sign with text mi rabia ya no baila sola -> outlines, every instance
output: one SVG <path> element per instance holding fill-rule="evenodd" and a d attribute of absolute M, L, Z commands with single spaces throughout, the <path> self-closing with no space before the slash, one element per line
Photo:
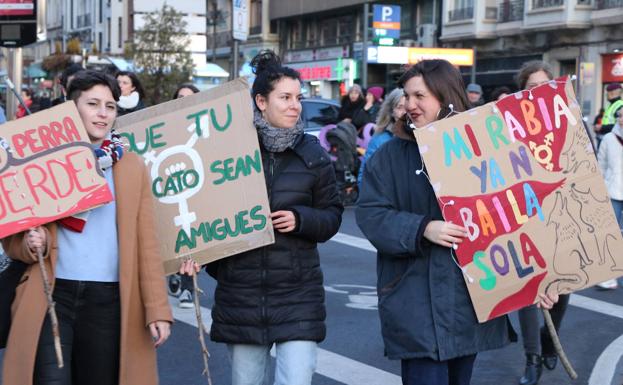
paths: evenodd
<path fill-rule="evenodd" d="M 445 219 L 465 227 L 469 234 L 454 252 L 465 273 L 466 282 L 478 319 L 482 322 L 535 303 L 539 292 L 570 293 L 623 274 L 623 242 L 589 137 L 583 126 L 579 109 L 571 84 L 564 77 L 528 91 L 523 91 L 503 99 L 440 121 L 414 131 L 429 177 Z"/>
<path fill-rule="evenodd" d="M 183 259 L 190 256 L 202 264 L 272 243 L 274 238 L 257 134 L 252 121 L 252 103 L 247 82 L 236 80 L 213 89 L 135 112 L 117 119 L 117 129 L 129 145 L 128 149 L 143 156 L 151 177 L 151 191 L 155 201 L 156 225 L 166 273 L 177 272 Z"/>
<path fill-rule="evenodd" d="M 29 116 L 0 125 L 0 238 L 40 225 L 90 209 L 114 200 L 105 179 L 97 164 L 90 141 L 74 103 L 68 102 L 53 108 Z"/>

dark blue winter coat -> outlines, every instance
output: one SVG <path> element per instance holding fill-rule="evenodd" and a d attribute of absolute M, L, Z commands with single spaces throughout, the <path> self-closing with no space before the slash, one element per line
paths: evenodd
<path fill-rule="evenodd" d="M 423 237 L 424 228 L 432 220 L 442 220 L 442 215 L 433 190 L 424 173 L 415 174 L 423 166 L 417 143 L 403 134 L 385 143 L 366 163 L 356 216 L 358 225 L 369 240 L 378 250 L 377 263 L 379 310 L 386 354 L 391 359 L 428 358 L 443 361 L 505 346 L 514 335 L 506 316 L 479 325 L 461 271 L 454 262 L 449 249 L 432 243 Z"/>
<path fill-rule="evenodd" d="M 334 168 L 329 157 L 316 138 L 305 134 L 292 150 L 276 153 L 262 150 L 263 165 L 271 211 L 292 210 L 297 220 L 297 228 L 292 232 L 286 234 L 275 231 L 275 244 L 252 250 L 208 264 L 208 270 L 218 281 L 215 293 L 215 302 L 212 313 L 211 339 L 218 342 L 267 345 L 277 342 L 299 340 L 322 341 L 326 335 L 323 279 L 317 247 L 317 243 L 329 240 L 339 230 L 343 208 L 337 192 Z"/>

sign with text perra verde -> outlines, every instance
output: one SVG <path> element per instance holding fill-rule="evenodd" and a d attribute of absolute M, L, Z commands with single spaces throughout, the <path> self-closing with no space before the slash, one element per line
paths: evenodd
<path fill-rule="evenodd" d="M 176 272 L 184 258 L 190 256 L 202 264 L 272 243 L 274 238 L 257 134 L 252 122 L 252 104 L 247 83 L 243 80 L 236 80 L 213 89 L 135 112 L 117 119 L 117 129 L 127 142 L 130 150 L 143 156 L 151 174 L 151 190 L 154 197 L 158 236 L 167 274 Z"/>
<path fill-rule="evenodd" d="M 452 253 L 465 273 L 467 285 L 479 321 L 483 322 L 536 302 L 538 293 L 550 292 L 565 293 L 580 290 L 605 280 L 623 275 L 623 241 L 590 140 L 583 126 L 579 108 L 570 82 L 561 78 L 528 91 L 519 92 L 500 100 L 414 130 L 425 165 L 445 220 L 464 226 L 469 234 Z"/>
<path fill-rule="evenodd" d="M 65 217 L 85 211 L 113 200 L 112 194 L 95 158 L 90 141 L 74 103 L 68 102 L 61 105 L 0 125 L 0 238 Z"/>

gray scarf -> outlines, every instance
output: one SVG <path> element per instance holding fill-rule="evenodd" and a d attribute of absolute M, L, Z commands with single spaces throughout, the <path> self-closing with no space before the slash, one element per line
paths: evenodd
<path fill-rule="evenodd" d="M 254 110 L 254 124 L 258 132 L 261 142 L 266 149 L 271 152 L 282 152 L 289 148 L 293 148 L 299 137 L 303 135 L 303 122 L 299 119 L 295 127 L 291 128 L 279 128 L 271 126 L 262 116 L 260 111 L 256 108 Z"/>

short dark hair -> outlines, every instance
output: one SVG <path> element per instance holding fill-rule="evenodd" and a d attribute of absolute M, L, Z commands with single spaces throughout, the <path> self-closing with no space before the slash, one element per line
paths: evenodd
<path fill-rule="evenodd" d="M 256 95 L 261 95 L 267 98 L 270 93 L 274 90 L 274 86 L 276 82 L 285 77 L 300 81 L 300 74 L 295 70 L 289 67 L 282 66 L 280 58 L 271 50 L 263 50 L 254 57 L 251 62 L 251 66 L 256 76 L 252 88 L 252 95 L 254 103 L 257 107 L 255 100 Z"/>
<path fill-rule="evenodd" d="M 116 80 L 110 76 L 101 72 L 90 70 L 85 70 L 77 73 L 70 83 L 67 92 L 68 99 L 75 101 L 80 97 L 81 93 L 90 89 L 97 85 L 102 85 L 109 88 L 115 101 L 118 101 L 120 96 L 120 89 Z"/>
<path fill-rule="evenodd" d="M 135 91 L 138 93 L 141 100 L 145 98 L 145 93 L 141 83 L 140 82 L 137 76 L 134 72 L 128 71 L 120 71 L 115 74 L 115 79 L 116 79 L 120 76 L 125 76 L 129 77 L 132 83 L 132 86 L 135 87 Z"/>
<path fill-rule="evenodd" d="M 498 98 L 503 94 L 511 94 L 512 92 L 510 88 L 505 86 L 501 86 L 494 89 L 491 94 L 491 100 L 493 101 L 497 101 Z"/>
<path fill-rule="evenodd" d="M 75 75 L 77 73 L 81 71 L 85 70 L 82 66 L 76 63 L 72 63 L 63 71 L 60 77 L 60 83 L 62 87 L 66 90 L 67 90 L 68 84 L 68 78 Z"/>
<path fill-rule="evenodd" d="M 445 60 L 439 59 L 433 59 L 431 60 L 422 60 L 408 69 L 399 79 L 399 87 L 404 89 L 404 86 L 407 81 L 416 76 L 421 76 L 430 92 L 434 95 L 441 104 L 443 108 L 449 108 L 451 103 L 453 111 L 459 112 L 466 111 L 470 105 L 467 99 L 464 82 L 460 73 L 452 64 Z"/>
<path fill-rule="evenodd" d="M 200 92 L 199 90 L 194 84 L 190 83 L 184 83 L 180 85 L 179 85 L 175 91 L 173 95 L 172 99 L 177 99 L 180 91 L 185 88 L 189 89 L 194 93 L 196 93 Z"/>
<path fill-rule="evenodd" d="M 541 71 L 545 72 L 548 78 L 551 80 L 554 78 L 553 72 L 551 66 L 547 63 L 543 61 L 539 60 L 533 60 L 527 62 L 523 64 L 518 73 L 516 77 L 517 84 L 520 90 L 524 90 L 526 86 L 529 77 L 534 73 Z"/>
<path fill-rule="evenodd" d="M 29 97 L 32 97 L 33 95 L 33 91 L 29 88 L 23 88 L 22 91 L 23 92 Z"/>

